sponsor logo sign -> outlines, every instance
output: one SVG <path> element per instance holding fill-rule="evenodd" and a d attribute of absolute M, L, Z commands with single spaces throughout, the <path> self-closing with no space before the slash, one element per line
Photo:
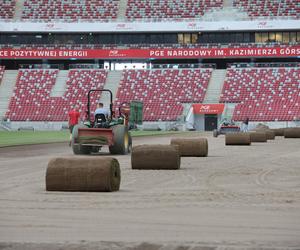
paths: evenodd
<path fill-rule="evenodd" d="M 193 113 L 196 114 L 219 114 L 223 113 L 224 108 L 224 104 L 193 104 Z"/>
<path fill-rule="evenodd" d="M 282 46 L 280 47 L 274 47 L 258 48 L 254 47 L 250 48 L 200 48 L 168 49 L 81 49 L 74 50 L 64 49 L 4 49 L 6 48 L 0 49 L 0 59 L 64 59 L 75 58 L 79 59 L 94 58 L 101 58 L 105 59 L 114 58 L 127 58 L 125 59 L 136 58 L 145 59 L 152 58 L 156 59 L 173 58 L 233 58 L 270 57 L 300 57 L 300 46 Z"/>

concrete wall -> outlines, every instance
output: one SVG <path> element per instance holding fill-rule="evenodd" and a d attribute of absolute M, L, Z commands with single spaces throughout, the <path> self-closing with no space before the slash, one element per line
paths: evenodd
<path fill-rule="evenodd" d="M 204 131 L 205 127 L 205 119 L 204 117 L 206 116 L 202 115 L 194 115 L 194 119 L 195 129 L 198 131 Z"/>

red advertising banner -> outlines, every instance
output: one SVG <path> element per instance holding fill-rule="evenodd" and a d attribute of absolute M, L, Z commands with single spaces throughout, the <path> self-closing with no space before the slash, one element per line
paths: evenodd
<path fill-rule="evenodd" d="M 222 104 L 193 104 L 193 113 L 196 114 L 219 114 L 223 113 L 224 107 L 226 105 Z"/>
<path fill-rule="evenodd" d="M 197 48 L 175 49 L 79 49 L 81 50 L 60 49 L 0 49 L 0 59 L 70 59 L 74 58 L 79 59 L 92 59 L 96 58 L 103 59 L 135 59 L 133 58 L 142 59 L 147 59 L 151 58 L 155 59 L 190 58 L 238 58 L 261 57 L 300 57 L 300 46 L 288 46 L 259 48 L 255 47 L 251 48 Z"/>

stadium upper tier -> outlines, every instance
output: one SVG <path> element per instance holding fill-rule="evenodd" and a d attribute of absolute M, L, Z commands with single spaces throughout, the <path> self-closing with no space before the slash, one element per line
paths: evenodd
<path fill-rule="evenodd" d="M 75 21 L 80 20 L 108 20 L 117 18 L 119 0 L 57 0 L 25 0 L 23 13 L 22 16 L 23 19 L 48 21 L 55 20 Z"/>
<path fill-rule="evenodd" d="M 223 6 L 223 0 L 128 0 L 128 4 L 126 12 L 126 17 L 130 20 L 143 19 L 147 18 L 150 19 L 173 18 L 198 18 L 204 15 L 206 11 L 217 7 L 219 8 Z"/>
<path fill-rule="evenodd" d="M 0 19 L 20 19 L 36 22 L 61 21 L 73 22 L 84 21 L 109 21 L 119 19 L 119 20 L 138 21 L 142 19 L 160 20 L 165 19 L 202 18 L 207 12 L 221 10 L 224 6 L 224 0 L 127 0 L 129 1 L 121 0 L 24 0 L 24 6 L 19 6 L 23 3 L 15 4 L 20 0 L 0 0 Z M 242 12 L 247 14 L 250 18 L 261 17 L 287 17 L 300 18 L 300 4 L 299 0 L 233 0 L 233 3 L 226 3 L 226 8 L 235 8 Z M 14 18 L 15 13 L 17 14 Z"/>
<path fill-rule="evenodd" d="M 16 2 L 15 0 L 0 0 L 0 19 L 12 19 L 14 16 L 14 14 Z"/>
<path fill-rule="evenodd" d="M 247 12 L 250 17 L 254 17 L 261 16 L 268 17 L 287 16 L 291 16 L 299 18 L 300 16 L 300 1 L 298 0 L 234 0 L 233 3 L 234 6 L 242 10 Z"/>
<path fill-rule="evenodd" d="M 234 110 L 233 119 L 236 120 L 243 120 L 248 117 L 252 121 L 290 121 L 300 117 L 300 68 L 245 68 L 241 69 L 233 68 L 228 69 L 221 97 L 220 102 L 238 103 Z"/>

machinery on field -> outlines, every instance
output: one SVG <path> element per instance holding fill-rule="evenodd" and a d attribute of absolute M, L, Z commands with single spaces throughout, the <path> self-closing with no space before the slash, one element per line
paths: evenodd
<path fill-rule="evenodd" d="M 125 115 L 129 118 L 127 119 L 126 120 L 126 124 L 127 126 L 128 124 L 129 130 L 138 128 L 137 127 L 137 125 L 142 125 L 143 119 L 143 102 L 139 101 L 132 101 L 129 103 L 130 102 L 125 102 L 120 105 L 119 110 L 119 114 L 127 114 Z"/>
<path fill-rule="evenodd" d="M 214 130 L 213 131 L 213 135 L 214 137 L 218 137 L 218 135 L 220 135 L 224 134 L 240 132 L 240 126 L 236 125 L 233 121 L 227 121 L 227 119 L 226 119 L 224 120 L 223 120 L 219 128 Z"/>
<path fill-rule="evenodd" d="M 131 152 L 132 141 L 128 125 L 131 112 L 131 103 L 128 105 L 121 105 L 119 109 L 119 117 L 114 117 L 113 106 L 113 96 L 111 91 L 107 89 L 93 89 L 88 92 L 87 115 L 83 125 L 76 125 L 73 130 L 71 143 L 74 154 L 87 154 L 99 152 L 103 146 L 108 146 L 110 154 L 119 154 L 123 155 Z M 91 104 L 91 94 L 95 92 L 108 92 L 110 96 L 110 114 L 108 118 L 103 114 L 92 115 L 90 110 Z M 143 111 L 139 109 L 138 113 Z"/>

